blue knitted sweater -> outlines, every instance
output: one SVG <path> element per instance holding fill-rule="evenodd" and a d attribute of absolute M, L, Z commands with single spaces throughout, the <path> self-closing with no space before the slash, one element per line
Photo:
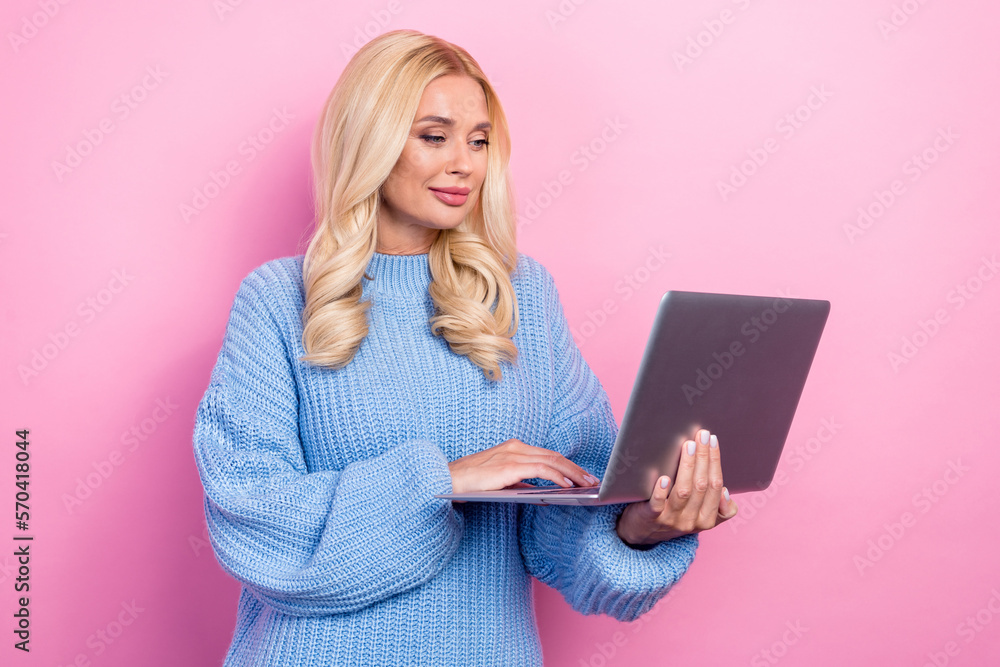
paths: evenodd
<path fill-rule="evenodd" d="M 696 535 L 686 535 L 643 550 L 630 548 L 616 535 L 615 524 L 624 504 L 594 507 L 452 502 L 432 495 L 452 491 L 448 462 L 514 438 L 559 452 L 601 478 L 618 429 L 606 393 L 571 337 L 553 278 L 539 262 L 521 253 L 512 280 L 519 307 L 517 364 L 502 363 L 503 381 L 489 381 L 467 357 L 453 353 L 443 338 L 432 335 L 427 319 L 433 315 L 428 255 L 374 254 L 363 282 L 363 298 L 371 300 L 370 332 L 347 367 L 334 371 L 301 362 L 302 255 L 272 260 L 253 270 L 240 284 L 209 385 L 199 405 L 193 437 L 194 455 L 205 493 L 205 510 L 211 543 L 221 567 L 242 584 L 234 633 L 225 666 L 533 666 L 542 664 L 530 577 L 558 590 L 575 611 L 632 621 L 650 609 L 688 569 L 699 543 Z"/>

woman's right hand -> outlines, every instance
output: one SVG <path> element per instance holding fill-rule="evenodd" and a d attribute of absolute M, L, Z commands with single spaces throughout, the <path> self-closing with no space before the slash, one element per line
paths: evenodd
<path fill-rule="evenodd" d="M 452 479 L 453 493 L 476 491 L 496 490 L 511 487 L 530 486 L 522 484 L 522 480 L 535 478 L 549 480 L 562 487 L 598 485 L 599 480 L 579 466 L 557 452 L 545 448 L 528 445 L 517 439 L 511 439 L 482 451 L 455 460 L 449 463 Z"/>

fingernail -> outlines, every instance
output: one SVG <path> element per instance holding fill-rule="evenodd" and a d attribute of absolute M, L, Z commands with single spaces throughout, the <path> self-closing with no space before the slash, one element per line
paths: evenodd
<path fill-rule="evenodd" d="M 703 429 L 699 435 L 701 444 L 709 444 L 709 431 Z"/>
<path fill-rule="evenodd" d="M 710 439 L 711 445 L 711 447 L 716 448 L 718 447 L 718 439 L 716 435 L 712 434 Z"/>
<path fill-rule="evenodd" d="M 726 500 L 729 501 L 730 499 L 730 494 L 727 488 L 725 486 L 723 489 L 723 494 Z"/>
<path fill-rule="evenodd" d="M 669 484 L 669 478 L 667 477 L 662 477 L 660 480 L 660 487 L 666 489 Z"/>
<path fill-rule="evenodd" d="M 696 448 L 696 443 L 692 440 L 687 440 L 687 453 L 694 456 Z"/>
<path fill-rule="evenodd" d="M 594 476 L 590 474 L 588 474 L 584 477 L 592 484 L 597 484 L 599 483 L 599 479 Z"/>

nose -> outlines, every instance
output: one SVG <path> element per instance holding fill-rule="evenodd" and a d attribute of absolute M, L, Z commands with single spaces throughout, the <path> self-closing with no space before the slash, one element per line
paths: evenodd
<path fill-rule="evenodd" d="M 472 169 L 472 163 L 471 159 L 472 147 L 455 141 L 451 154 L 449 155 L 446 167 L 447 173 L 469 174 Z"/>

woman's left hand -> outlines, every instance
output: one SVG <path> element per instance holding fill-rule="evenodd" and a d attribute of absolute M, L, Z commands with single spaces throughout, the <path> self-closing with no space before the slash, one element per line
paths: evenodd
<path fill-rule="evenodd" d="M 655 544 L 682 535 L 710 529 L 737 515 L 737 506 L 723 485 L 721 458 L 717 437 L 705 429 L 700 429 L 693 440 L 688 440 L 682 446 L 680 461 L 674 482 L 664 475 L 659 479 L 649 500 L 629 504 L 618 518 L 617 533 L 627 543 L 633 545 Z"/>

